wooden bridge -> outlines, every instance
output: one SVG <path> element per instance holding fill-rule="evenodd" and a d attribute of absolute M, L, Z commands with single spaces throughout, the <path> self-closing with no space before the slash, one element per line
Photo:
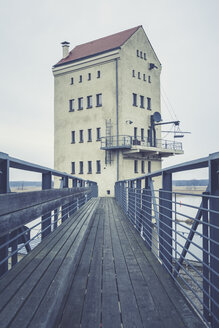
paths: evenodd
<path fill-rule="evenodd" d="M 215 328 L 219 327 L 219 275 L 218 271 L 219 261 L 219 181 L 217 177 L 219 170 L 219 153 L 195 162 L 187 163 L 142 177 L 135 180 L 117 182 L 115 186 L 116 198 L 98 198 L 97 183 L 90 181 L 86 181 L 67 174 L 12 158 L 0 152 L 0 328 L 40 327 L 49 328 L 71 327 L 136 328 L 146 327 L 155 328 L 174 328 L 182 327 L 193 328 L 210 327 Z M 209 185 L 208 191 L 198 196 L 201 201 L 200 205 L 180 203 L 176 200 L 176 194 L 172 192 L 172 173 L 180 170 L 200 168 L 210 166 Z M 42 173 L 42 190 L 22 193 L 11 193 L 9 187 L 9 167 L 13 167 Z M 191 224 L 189 228 L 180 222 L 177 217 L 188 219 L 188 212 L 183 212 L 180 206 L 198 211 L 191 218 Z M 156 193 L 153 188 L 152 178 L 156 176 L 162 175 L 162 188 Z M 52 189 L 52 176 L 59 176 L 62 181 L 60 189 Z M 179 229 L 183 227 L 189 230 L 185 238 Z M 202 238 L 202 245 L 194 238 Z M 25 257 L 19 262 L 20 256 Z"/>

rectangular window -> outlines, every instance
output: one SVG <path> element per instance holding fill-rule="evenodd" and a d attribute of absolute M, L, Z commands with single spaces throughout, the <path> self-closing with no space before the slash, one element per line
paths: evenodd
<path fill-rule="evenodd" d="M 92 174 L 92 161 L 88 161 L 88 174 Z"/>
<path fill-rule="evenodd" d="M 146 57 L 146 53 L 144 53 L 144 60 L 148 59 Z"/>
<path fill-rule="evenodd" d="M 88 73 L 88 80 L 91 80 L 91 73 Z"/>
<path fill-rule="evenodd" d="M 138 173 L 138 160 L 134 160 L 134 173 Z"/>
<path fill-rule="evenodd" d="M 87 108 L 92 108 L 92 96 L 87 96 Z"/>
<path fill-rule="evenodd" d="M 102 161 L 98 160 L 96 162 L 96 169 L 97 169 L 96 173 L 99 174 L 101 173 L 101 162 Z"/>
<path fill-rule="evenodd" d="M 80 161 L 79 164 L 79 174 L 83 174 L 83 161 Z"/>
<path fill-rule="evenodd" d="M 142 53 L 142 51 L 140 51 L 140 57 L 143 58 Z"/>
<path fill-rule="evenodd" d="M 143 74 L 143 80 L 146 81 L 146 76 L 147 75 Z"/>
<path fill-rule="evenodd" d="M 74 83 L 74 79 L 75 78 L 71 77 L 71 83 L 69 84 L 73 85 Z"/>
<path fill-rule="evenodd" d="M 79 142 L 82 143 L 84 142 L 83 135 L 83 130 L 80 130 L 79 133 Z"/>
<path fill-rule="evenodd" d="M 71 162 L 71 173 L 74 174 L 75 174 L 75 162 Z"/>
<path fill-rule="evenodd" d="M 139 57 L 139 50 L 137 50 L 137 57 Z"/>
<path fill-rule="evenodd" d="M 141 162 L 141 173 L 145 173 L 145 162 L 143 159 Z"/>
<path fill-rule="evenodd" d="M 148 76 L 148 82 L 151 83 L 151 76 Z"/>
<path fill-rule="evenodd" d="M 102 105 L 102 94 L 97 94 L 96 97 L 96 107 L 101 107 Z"/>
<path fill-rule="evenodd" d="M 134 127 L 134 139 L 137 139 L 137 127 Z"/>
<path fill-rule="evenodd" d="M 132 96 L 133 94 L 133 106 L 136 106 L 137 108 L 137 94 L 133 93 Z"/>
<path fill-rule="evenodd" d="M 79 98 L 78 99 L 78 110 L 83 110 L 83 97 Z"/>
<path fill-rule="evenodd" d="M 100 71 L 98 69 L 97 74 L 97 78 L 100 78 Z"/>
<path fill-rule="evenodd" d="M 82 81 L 82 75 L 80 75 L 79 78 L 79 83 L 83 82 Z"/>
<path fill-rule="evenodd" d="M 147 97 L 147 109 L 150 110 L 151 110 L 151 98 Z"/>
<path fill-rule="evenodd" d="M 143 108 L 144 108 L 144 96 L 141 96 L 140 94 L 140 107 Z"/>
<path fill-rule="evenodd" d="M 138 72 L 138 79 L 141 79 L 140 72 Z"/>
<path fill-rule="evenodd" d="M 73 112 L 74 110 L 74 99 L 70 99 L 69 102 L 69 112 Z"/>
<path fill-rule="evenodd" d="M 101 138 L 101 128 L 97 128 L 96 133 L 97 131 L 97 140 L 98 142 Z"/>
<path fill-rule="evenodd" d="M 88 142 L 91 142 L 92 140 L 92 129 L 88 129 Z"/>
<path fill-rule="evenodd" d="M 72 139 L 71 143 L 73 143 L 74 145 L 75 141 L 75 131 L 72 131 L 71 134 Z"/>
<path fill-rule="evenodd" d="M 151 173 L 151 161 L 148 161 L 148 173 Z"/>
<path fill-rule="evenodd" d="M 144 141 L 144 128 L 141 128 L 141 140 Z"/>
<path fill-rule="evenodd" d="M 135 70 L 132 70 L 132 77 L 135 77 Z"/>

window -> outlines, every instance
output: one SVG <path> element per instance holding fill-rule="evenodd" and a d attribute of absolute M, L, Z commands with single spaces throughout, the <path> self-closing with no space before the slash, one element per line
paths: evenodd
<path fill-rule="evenodd" d="M 96 133 L 97 131 L 97 140 L 98 142 L 101 138 L 101 128 L 97 128 Z"/>
<path fill-rule="evenodd" d="M 148 59 L 146 57 L 146 53 L 144 53 L 144 60 Z"/>
<path fill-rule="evenodd" d="M 71 80 L 70 84 L 73 85 L 74 83 L 74 79 L 75 78 L 71 77 Z"/>
<path fill-rule="evenodd" d="M 132 96 L 133 94 L 133 106 L 136 106 L 137 108 L 137 94 L 133 93 Z"/>
<path fill-rule="evenodd" d="M 79 164 L 79 169 L 80 167 L 79 171 L 79 174 L 83 174 L 83 161 L 80 161 Z"/>
<path fill-rule="evenodd" d="M 148 76 L 148 82 L 151 83 L 151 76 Z"/>
<path fill-rule="evenodd" d="M 82 110 L 83 108 L 83 97 L 79 98 L 78 99 L 78 110 Z"/>
<path fill-rule="evenodd" d="M 141 162 L 141 173 L 145 173 L 145 162 L 143 159 Z"/>
<path fill-rule="evenodd" d="M 71 173 L 74 174 L 75 174 L 75 162 L 71 162 Z"/>
<path fill-rule="evenodd" d="M 134 173 L 138 173 L 138 160 L 134 160 Z"/>
<path fill-rule="evenodd" d="M 109 195 L 110 194 L 110 190 L 107 190 L 107 194 Z"/>
<path fill-rule="evenodd" d="M 88 161 L 88 174 L 92 174 L 92 161 Z"/>
<path fill-rule="evenodd" d="M 92 108 L 92 96 L 87 96 L 87 108 Z"/>
<path fill-rule="evenodd" d="M 144 141 L 144 128 L 141 128 L 141 140 Z"/>
<path fill-rule="evenodd" d="M 134 139 L 137 139 L 137 127 L 134 127 Z"/>
<path fill-rule="evenodd" d="M 91 73 L 88 73 L 88 80 L 91 80 Z"/>
<path fill-rule="evenodd" d="M 137 50 L 137 57 L 139 57 L 139 50 Z"/>
<path fill-rule="evenodd" d="M 79 142 L 82 143 L 84 142 L 83 137 L 83 130 L 80 130 L 79 133 Z"/>
<path fill-rule="evenodd" d="M 150 110 L 151 110 L 151 98 L 147 97 L 147 109 Z"/>
<path fill-rule="evenodd" d="M 135 77 L 135 70 L 132 70 L 132 77 Z"/>
<path fill-rule="evenodd" d="M 146 76 L 147 75 L 143 74 L 143 80 L 146 81 Z"/>
<path fill-rule="evenodd" d="M 69 102 L 69 111 L 72 112 L 74 111 L 74 99 L 70 99 Z"/>
<path fill-rule="evenodd" d="M 140 57 L 143 58 L 142 53 L 142 51 L 140 51 Z"/>
<path fill-rule="evenodd" d="M 101 173 L 101 164 L 100 160 L 97 160 L 96 163 L 96 171 L 97 169 L 96 173 L 99 174 Z"/>
<path fill-rule="evenodd" d="M 100 78 L 100 71 L 98 69 L 97 74 L 97 78 Z"/>
<path fill-rule="evenodd" d="M 71 143 L 75 143 L 75 131 L 72 131 L 71 134 L 72 139 Z"/>
<path fill-rule="evenodd" d="M 138 79 L 141 79 L 140 72 L 138 72 Z"/>
<path fill-rule="evenodd" d="M 82 75 L 80 75 L 79 78 L 79 83 L 83 82 L 82 81 Z"/>
<path fill-rule="evenodd" d="M 97 94 L 96 97 L 96 107 L 101 107 L 102 105 L 102 94 Z"/>
<path fill-rule="evenodd" d="M 151 173 L 151 161 L 148 161 L 148 173 Z"/>
<path fill-rule="evenodd" d="M 141 96 L 140 94 L 140 107 L 143 108 L 144 108 L 144 96 Z"/>
<path fill-rule="evenodd" d="M 88 142 L 91 142 L 92 140 L 92 129 L 88 129 Z"/>

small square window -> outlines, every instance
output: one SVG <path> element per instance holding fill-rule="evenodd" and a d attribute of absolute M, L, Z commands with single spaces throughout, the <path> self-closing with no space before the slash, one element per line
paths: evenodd
<path fill-rule="evenodd" d="M 73 112 L 74 110 L 74 99 L 70 99 L 69 102 L 69 112 Z"/>
<path fill-rule="evenodd" d="M 102 94 L 97 94 L 96 97 L 96 107 L 101 107 L 102 105 Z"/>
<path fill-rule="evenodd" d="M 75 162 L 71 162 L 71 173 L 74 174 L 75 174 Z"/>
<path fill-rule="evenodd" d="M 101 162 L 102 161 L 98 160 L 96 162 L 96 169 L 97 169 L 96 173 L 99 174 L 101 173 Z"/>
<path fill-rule="evenodd" d="M 82 75 L 80 75 L 79 78 L 79 83 L 83 82 L 82 81 Z"/>
<path fill-rule="evenodd" d="M 144 96 L 140 95 L 140 107 L 143 108 L 144 108 Z"/>
<path fill-rule="evenodd" d="M 79 98 L 78 99 L 78 110 L 83 110 L 83 97 Z"/>
<path fill-rule="evenodd" d="M 141 76 L 139 71 L 138 74 L 138 79 L 141 79 Z"/>
<path fill-rule="evenodd" d="M 132 77 L 135 77 L 135 70 L 132 70 Z"/>
<path fill-rule="evenodd" d="M 147 109 L 150 110 L 151 110 L 151 98 L 147 97 Z"/>
<path fill-rule="evenodd" d="M 91 73 L 88 73 L 88 80 L 91 80 Z"/>
<path fill-rule="evenodd" d="M 82 143 L 84 142 L 83 135 L 83 130 L 79 130 L 79 142 Z"/>
<path fill-rule="evenodd" d="M 75 131 L 72 131 L 71 133 L 72 139 L 71 143 L 74 144 L 75 142 Z"/>
<path fill-rule="evenodd" d="M 134 173 L 138 173 L 138 160 L 134 160 Z"/>
<path fill-rule="evenodd" d="M 137 94 L 133 93 L 132 96 L 133 94 L 133 106 L 136 106 L 137 108 Z"/>
<path fill-rule="evenodd" d="M 97 78 L 100 78 L 100 71 L 98 69 L 97 74 Z"/>
<path fill-rule="evenodd" d="M 92 108 L 92 96 L 87 96 L 87 108 Z"/>
<path fill-rule="evenodd" d="M 92 174 L 92 161 L 88 161 L 88 174 Z"/>
<path fill-rule="evenodd" d="M 107 194 L 110 195 L 110 190 L 107 190 Z"/>
<path fill-rule="evenodd" d="M 83 161 L 80 161 L 79 164 L 79 174 L 83 174 Z"/>
<path fill-rule="evenodd" d="M 88 142 L 91 142 L 92 140 L 92 129 L 88 129 Z"/>
<path fill-rule="evenodd" d="M 101 138 L 101 128 L 97 128 L 97 140 L 98 142 Z"/>
<path fill-rule="evenodd" d="M 74 83 L 74 79 L 75 78 L 71 77 L 71 80 L 70 84 L 73 85 Z"/>

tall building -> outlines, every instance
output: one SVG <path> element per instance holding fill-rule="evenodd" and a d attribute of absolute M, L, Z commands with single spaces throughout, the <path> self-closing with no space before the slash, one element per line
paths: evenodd
<path fill-rule="evenodd" d="M 160 82 L 161 64 L 146 35 L 142 25 L 133 28 L 77 46 L 69 52 L 69 42 L 62 42 L 63 57 L 53 68 L 55 84 L 55 125 L 54 130 L 55 136 L 54 140 L 55 146 L 55 169 L 67 172 L 85 179 L 97 181 L 100 196 L 114 195 L 114 181 L 140 176 L 148 172 L 161 169 L 161 158 L 182 153 L 181 144 L 161 140 L 160 111 Z"/>

